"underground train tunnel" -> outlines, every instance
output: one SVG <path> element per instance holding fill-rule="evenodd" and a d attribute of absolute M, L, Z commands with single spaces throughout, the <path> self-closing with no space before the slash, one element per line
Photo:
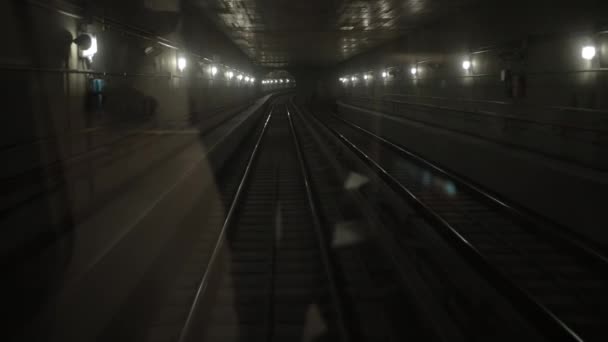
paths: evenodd
<path fill-rule="evenodd" d="M 608 341 L 608 1 L 390 0 L 7 0 L 0 2 L 0 25 L 6 39 L 0 51 L 0 71 L 2 82 L 1 169 L 3 341 L 138 341 L 147 342 L 234 341 Z"/>

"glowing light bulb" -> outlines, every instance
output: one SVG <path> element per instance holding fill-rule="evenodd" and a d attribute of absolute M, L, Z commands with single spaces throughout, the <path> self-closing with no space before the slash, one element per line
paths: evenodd
<path fill-rule="evenodd" d="M 596 48 L 593 46 L 586 46 L 582 48 L 582 50 L 581 55 L 583 59 L 588 60 L 592 60 L 596 55 Z"/>
<path fill-rule="evenodd" d="M 187 66 L 187 61 L 185 57 L 179 57 L 178 60 L 177 65 L 180 72 L 184 71 Z"/>
<path fill-rule="evenodd" d="M 91 40 L 91 44 L 89 48 L 81 52 L 82 56 L 82 57 L 87 58 L 92 62 L 94 55 L 97 53 L 98 49 L 97 40 L 95 36 L 89 34 L 90 40 Z"/>
<path fill-rule="evenodd" d="M 416 67 L 412 67 L 410 71 L 412 75 L 416 75 L 418 71 Z"/>
<path fill-rule="evenodd" d="M 470 69 L 472 65 L 471 61 L 467 60 L 466 60 L 462 62 L 462 67 L 464 70 L 468 70 Z"/>

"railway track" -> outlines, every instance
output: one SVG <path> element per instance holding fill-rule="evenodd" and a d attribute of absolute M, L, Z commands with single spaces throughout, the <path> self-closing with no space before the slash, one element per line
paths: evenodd
<path fill-rule="evenodd" d="M 450 274 L 441 274 L 440 267 L 429 262 L 413 265 L 410 259 L 413 247 L 421 244 L 408 236 L 412 233 L 404 229 L 409 223 L 403 220 L 398 211 L 407 211 L 400 198 L 393 209 L 387 209 L 373 178 L 352 186 L 352 174 L 356 168 L 344 164 L 348 158 L 358 159 L 321 122 L 304 115 L 294 105 L 286 105 L 285 97 L 272 103 L 270 110 L 229 158 L 226 165 L 217 175 L 216 188 L 203 197 L 182 224 L 195 226 L 180 238 L 188 243 L 170 245 L 171 252 L 159 258 L 166 272 L 142 280 L 144 287 L 155 283 L 156 291 L 137 290 L 139 299 L 129 304 L 135 311 L 126 310 L 100 340 L 131 341 L 286 341 L 286 340 L 401 341 L 401 340 L 459 341 L 492 338 L 498 342 L 537 335 L 520 329 L 523 325 L 512 320 L 509 313 L 497 318 L 495 313 L 485 307 L 469 307 L 471 300 L 460 293 Z M 495 328 L 507 322 L 518 329 L 495 337 Z M 420 247 L 414 247 L 413 254 L 422 254 Z M 425 280 L 418 273 L 430 275 Z"/>
<path fill-rule="evenodd" d="M 432 304 L 426 302 L 426 308 L 417 305 L 416 301 L 411 298 L 416 283 L 411 274 L 403 267 L 406 262 L 400 252 L 400 248 L 384 228 L 385 224 L 370 203 L 373 199 L 363 197 L 368 194 L 359 190 L 368 189 L 375 192 L 363 178 L 356 175 L 342 163 L 346 157 L 338 140 L 326 140 L 322 131 L 300 113 L 299 109 L 292 105 L 293 120 L 302 145 L 302 150 L 311 175 L 311 182 L 317 190 L 319 207 L 323 214 L 324 224 L 332 242 L 332 251 L 348 307 L 349 322 L 352 327 L 355 338 L 360 341 L 389 341 L 420 340 L 447 341 L 456 336 L 450 327 L 445 326 L 443 332 L 439 332 L 436 325 L 440 318 L 434 324 L 427 321 L 428 309 Z"/>
<path fill-rule="evenodd" d="M 422 212 L 447 239 L 498 289 L 504 294 L 552 340 L 575 341 L 602 341 L 606 337 L 604 325 L 608 318 L 608 264 L 605 258 L 575 239 L 561 233 L 559 229 L 517 210 L 458 177 L 447 172 L 398 145 L 333 115 L 324 115 L 322 121 L 338 138 L 360 157 L 399 193 Z"/>
<path fill-rule="evenodd" d="M 269 114 L 231 204 L 208 265 L 200 282 L 184 326 L 180 333 L 179 342 L 201 339 L 210 341 L 237 340 L 291 340 L 321 338 L 332 340 L 344 340 L 346 336 L 336 287 L 323 243 L 319 238 L 319 230 L 312 229 L 318 220 L 310 206 L 310 200 L 295 145 L 292 141 L 285 106 L 278 104 Z"/>
<path fill-rule="evenodd" d="M 311 129 L 278 100 L 260 128 L 244 141 L 217 179 L 220 201 L 207 200 L 197 207 L 206 214 L 195 213 L 187 221 L 199 220 L 202 228 L 189 237 L 193 244 L 182 249 L 194 251 L 182 258 L 183 267 L 175 273 L 175 279 L 164 299 L 156 304 L 155 314 L 142 321 L 137 329 L 130 320 L 127 326 L 115 326 L 113 331 L 141 330 L 134 335 L 106 334 L 103 339 L 112 340 L 180 341 L 293 340 L 402 340 L 406 337 L 421 337 L 428 327 L 403 329 L 404 312 L 409 311 L 412 323 L 415 315 L 404 298 L 403 287 L 394 269 L 386 261 L 382 245 L 371 241 L 348 243 L 335 229 L 339 226 L 366 219 L 355 209 L 357 203 L 344 194 L 344 180 L 334 173 L 320 153 L 319 142 L 311 136 Z M 150 293 L 139 298 L 158 298 L 158 294 Z M 132 302 L 131 307 L 149 304 L 148 299 L 140 304 Z M 129 317 L 143 314 L 130 312 L 122 316 Z"/>
<path fill-rule="evenodd" d="M 213 131 L 202 139 L 203 146 L 207 146 L 205 166 L 200 170 L 203 174 L 193 174 L 188 177 L 207 177 L 215 175 L 207 188 L 200 190 L 195 189 L 200 195 L 190 211 L 179 222 L 175 222 L 176 232 L 166 244 L 162 252 L 117 314 L 112 322 L 105 329 L 100 340 L 125 341 L 176 341 L 200 279 L 200 274 L 205 270 L 227 214 L 226 207 L 230 205 L 238 188 L 239 182 L 259 133 L 262 126 L 256 123 L 246 130 L 239 126 L 250 125 L 247 121 L 260 119 L 243 117 L 229 122 L 224 128 Z M 238 145 L 234 144 L 242 133 L 246 135 Z M 254 113 L 259 118 L 266 113 Z M 233 145 L 234 152 L 226 151 Z"/>
<path fill-rule="evenodd" d="M 360 223 L 367 222 L 362 234 L 364 238 L 358 249 L 358 254 L 367 268 L 367 283 L 360 278 L 348 285 L 358 285 L 364 289 L 354 292 L 360 294 L 377 294 L 369 303 L 374 303 L 375 307 L 370 306 L 365 310 L 355 310 L 359 316 L 355 318 L 356 326 L 368 327 L 369 322 L 382 321 L 383 327 L 362 335 L 362 340 L 416 340 L 455 341 L 490 340 L 497 341 L 529 340 L 542 341 L 543 336 L 514 309 L 512 305 L 482 278 L 437 235 L 433 233 L 425 218 L 406 202 L 345 145 L 321 122 L 308 115 L 300 114 L 303 123 L 309 121 L 310 131 L 320 136 L 317 145 L 326 146 L 329 151 L 325 159 L 335 162 L 343 171 L 339 178 L 343 188 L 353 187 L 353 183 L 358 183 L 356 192 L 359 203 L 346 204 L 343 215 Z M 310 163 L 323 172 L 327 171 L 327 164 L 319 154 L 310 158 Z M 359 274 L 350 266 L 345 268 L 349 277 Z M 350 300 L 354 305 L 366 301 L 356 296 Z M 508 325 L 512 328 L 497 335 L 496 330 Z M 369 283 L 379 286 L 373 290 L 360 285 Z M 333 212 L 331 200 L 323 205 Z M 321 184 L 320 189 L 332 188 Z M 330 177 L 319 177 L 320 182 Z M 303 141 L 311 141 L 315 139 L 309 138 Z M 378 335 L 379 330 L 386 335 Z"/>

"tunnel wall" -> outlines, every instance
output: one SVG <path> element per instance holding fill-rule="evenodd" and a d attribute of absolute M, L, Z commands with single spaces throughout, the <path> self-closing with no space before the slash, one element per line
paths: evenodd
<path fill-rule="evenodd" d="M 194 9 L 176 7 L 176 12 L 158 11 L 145 7 L 148 2 L 130 2 L 122 12 L 117 9 L 125 2 L 99 1 L 84 10 L 60 1 L 47 2 L 5 1 L 0 6 L 0 28 L 7 34 L 0 57 L 0 73 L 2 77 L 2 103 L 6 115 L 2 115 L 1 158 L 12 161 L 3 167 L 0 175 L 4 182 L 11 182 L 14 191 L 3 198 L 3 208 L 19 222 L 37 212 L 50 217 L 34 221 L 58 224 L 72 215 L 84 210 L 101 197 L 164 158 L 174 154 L 189 143 L 197 140 L 195 134 L 170 135 L 176 131 L 193 132 L 206 129 L 221 111 L 235 111 L 253 103 L 254 99 L 260 96 L 257 87 L 221 77 L 213 78 L 207 73 L 206 65 L 198 65 L 199 61 L 210 63 L 199 55 L 208 55 L 215 63 L 227 65 L 240 72 L 254 74 L 253 68 L 244 54 L 218 31 L 197 17 Z M 77 46 L 71 42 L 82 30 L 97 35 L 98 51 L 91 62 L 79 57 Z M 55 186 L 53 202 L 62 204 L 45 205 L 31 199 L 36 193 Z M 177 57 L 187 58 L 188 65 L 182 73 L 177 68 Z M 101 14 L 116 15 L 103 24 L 93 18 Z M 104 168 L 90 168 L 103 157 L 107 159 Z M 172 42 L 178 49 L 165 46 L 165 42 Z M 224 70 L 221 66 L 218 74 L 223 75 Z"/>
<path fill-rule="evenodd" d="M 387 134 L 413 151 L 465 176 L 509 199 L 569 227 L 574 231 L 606 245 L 608 241 L 601 199 L 606 193 L 608 164 L 608 98 L 602 94 L 608 93 L 608 34 L 600 32 L 605 5 L 598 2 L 596 7 L 572 5 L 573 8 L 529 5 L 522 8 L 515 6 L 486 8 L 481 17 L 458 12 L 440 22 L 415 31 L 403 38 L 353 58 L 335 68 L 325 79 L 333 97 L 339 99 L 339 113 Z M 590 62 L 581 57 L 581 47 L 592 44 L 597 47 L 597 56 Z M 385 113 L 399 120 L 400 124 L 365 114 L 365 109 Z M 462 62 L 468 59 L 474 64 L 469 72 L 463 69 Z M 339 82 L 341 77 L 358 77 L 358 82 Z M 502 81 L 503 69 L 511 73 L 510 81 Z M 415 65 L 418 71 L 415 77 L 410 71 Z M 382 78 L 382 71 L 390 72 L 390 77 Z M 366 73 L 374 77 L 366 81 L 363 77 Z"/>
<path fill-rule="evenodd" d="M 598 2 L 596 6 L 585 6 L 569 8 L 561 6 L 530 6 L 519 8 L 512 6 L 494 6 L 481 10 L 457 12 L 438 23 L 409 33 L 405 37 L 350 59 L 334 69 L 331 81 L 335 94 L 379 97 L 391 93 L 418 98 L 433 97 L 455 100 L 487 101 L 490 107 L 495 100 L 520 105 L 569 107 L 584 110 L 608 110 L 608 99 L 601 95 L 607 91 L 606 70 L 608 63 L 608 33 L 601 33 L 606 7 Z M 593 44 L 598 48 L 597 57 L 592 61 L 581 59 L 581 47 Z M 340 84 L 339 77 L 358 75 L 360 80 L 355 87 L 350 81 L 346 87 Z M 512 84 L 501 80 L 501 70 L 511 70 Z M 462 63 L 466 58 L 472 62 L 472 69 L 467 73 L 462 67 Z M 385 81 L 379 73 L 384 70 L 392 70 L 394 75 Z M 374 80 L 365 83 L 362 76 L 367 72 L 373 73 Z M 416 76 L 411 75 L 410 70 L 416 64 L 419 71 Z M 522 84 L 516 81 L 517 76 L 525 80 Z M 518 85 L 524 88 L 514 89 Z"/>
<path fill-rule="evenodd" d="M 608 139 L 608 99 L 602 95 L 608 92 L 608 33 L 600 33 L 597 23 L 603 21 L 596 14 L 568 8 L 535 8 L 523 10 L 497 7 L 486 10 L 483 18 L 457 13 L 445 22 L 413 33 L 404 38 L 348 61 L 334 71 L 328 81 L 334 95 L 352 104 L 406 116 L 411 119 L 479 136 L 492 141 L 539 153 L 555 159 L 602 171 L 608 170 L 608 156 L 605 152 Z M 596 45 L 597 55 L 591 62 L 582 58 L 581 51 L 585 45 Z M 463 69 L 462 64 L 467 59 L 473 64 L 469 72 Z M 339 82 L 341 77 L 357 77 L 358 81 Z M 392 75 L 383 79 L 381 72 L 388 72 Z M 367 81 L 362 78 L 367 74 L 374 78 Z M 416 68 L 417 74 L 411 75 L 411 68 Z"/>
<path fill-rule="evenodd" d="M 15 292 L 8 291 L 5 308 L 13 323 L 32 316 L 48 294 L 62 285 L 66 264 L 84 267 L 85 258 L 74 258 L 74 251 L 83 250 L 85 254 L 110 248 L 113 242 L 102 237 L 105 233 L 126 227 L 111 226 L 103 215 L 109 208 L 116 211 L 110 219 L 133 220 L 149 210 L 141 203 L 153 199 L 152 191 L 162 193 L 175 184 L 180 173 L 205 152 L 199 136 L 222 118 L 249 107 L 262 95 L 255 86 L 211 76 L 200 62 L 228 65 L 236 72 L 254 75 L 255 71 L 245 55 L 222 34 L 202 20 L 194 8 L 164 6 L 178 1 L 81 1 L 75 4 L 93 4 L 83 9 L 65 1 L 10 1 L 0 2 L 0 28 L 6 34 L 0 54 L 1 101 L 4 114 L 1 119 L 0 156 L 4 162 L 0 174 L 2 187 L 0 224 L 3 228 L 0 250 L 4 264 L 15 268 L 7 271 Z M 91 62 L 79 57 L 77 46 L 71 42 L 82 31 L 97 35 L 98 50 Z M 95 242 L 94 246 L 78 244 L 79 231 L 93 216 L 105 223 L 85 234 Z M 178 56 L 184 56 L 189 63 L 182 73 L 176 66 Z M 133 189 L 145 179 L 154 179 L 146 186 Z M 162 4 L 162 11 L 149 7 L 150 3 Z M 24 262 L 35 266 L 20 273 Z M 179 202 L 184 208 L 192 204 Z"/>

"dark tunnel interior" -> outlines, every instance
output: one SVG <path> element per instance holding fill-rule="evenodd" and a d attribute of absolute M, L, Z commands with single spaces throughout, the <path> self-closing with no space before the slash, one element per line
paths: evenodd
<path fill-rule="evenodd" d="M 5 110 L 0 123 L 0 205 L 3 323 L 1 340 L 37 342 L 343 341 L 533 341 L 608 342 L 608 2 L 599 0 L 289 0 L 7 0 L 0 2 L 0 31 L 8 33 L 0 51 L 1 103 Z"/>

